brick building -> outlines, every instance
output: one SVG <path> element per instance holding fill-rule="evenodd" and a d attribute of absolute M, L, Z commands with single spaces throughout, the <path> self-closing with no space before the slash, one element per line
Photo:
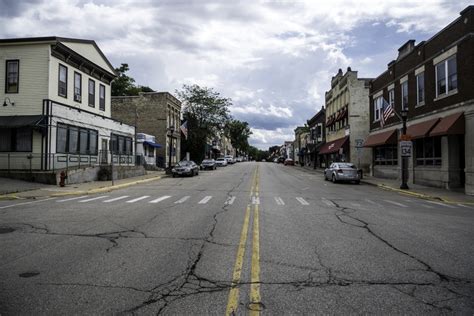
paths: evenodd
<path fill-rule="evenodd" d="M 112 117 L 135 126 L 137 132 L 144 133 L 155 136 L 156 142 L 163 146 L 156 149 L 156 164 L 161 167 L 167 167 L 169 163 L 170 145 L 171 140 L 171 164 L 173 165 L 181 160 L 181 134 L 180 130 L 181 102 L 171 94 L 167 92 L 151 92 L 149 93 L 142 93 L 138 96 L 124 96 L 112 97 Z M 174 127 L 174 133 L 170 133 L 170 126 Z"/>
<path fill-rule="evenodd" d="M 360 148 L 359 144 L 367 137 L 369 130 L 369 84 L 372 79 L 364 78 L 358 78 L 357 71 L 352 71 L 349 66 L 347 71 L 344 75 L 341 69 L 331 80 L 331 89 L 325 93 L 326 107 L 326 144 L 324 144 L 319 152 L 322 167 L 329 166 L 331 162 L 340 161 L 353 162 L 360 168 L 368 170 L 370 163 L 370 150 Z"/>
<path fill-rule="evenodd" d="M 474 6 L 469 6 L 460 13 L 460 17 L 440 31 L 431 38 L 416 45 L 414 40 L 410 40 L 400 47 L 397 59 L 388 63 L 388 69 L 372 82 L 370 92 L 370 134 L 365 142 L 365 146 L 371 147 L 373 152 L 372 171 L 374 176 L 389 178 L 400 179 L 401 156 L 398 147 L 401 124 L 400 119 L 395 115 L 387 119 L 383 128 L 380 123 L 383 104 L 390 103 L 399 114 L 402 108 L 408 109 L 407 132 L 413 142 L 413 156 L 408 159 L 409 183 L 414 183 L 446 188 L 456 188 L 465 187 L 465 193 L 474 194 L 474 32 Z"/>
<path fill-rule="evenodd" d="M 310 130 L 310 135 L 305 154 L 308 165 L 314 168 L 322 167 L 321 164 L 322 163 L 321 158 L 318 154 L 320 149 L 325 142 L 325 125 L 326 119 L 324 106 L 322 106 L 321 110 L 316 113 L 312 118 L 307 121 L 308 126 Z"/>

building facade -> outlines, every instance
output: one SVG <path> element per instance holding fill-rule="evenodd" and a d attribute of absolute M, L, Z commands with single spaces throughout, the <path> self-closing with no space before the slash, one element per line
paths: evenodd
<path fill-rule="evenodd" d="M 407 111 L 407 134 L 413 145 L 413 150 L 408 164 L 409 184 L 414 183 L 445 188 L 465 188 L 465 193 L 474 194 L 474 47 L 474 6 L 469 6 L 460 13 L 460 17 L 429 39 L 416 45 L 414 40 L 409 41 L 400 47 L 397 59 L 388 64 L 388 69 L 372 82 L 370 94 L 370 134 L 364 144 L 373 150 L 372 171 L 374 176 L 386 178 L 400 179 L 401 153 L 399 149 L 400 130 L 402 125 L 399 116 L 403 108 Z M 392 115 L 385 120 L 385 124 L 381 124 L 383 112 L 383 104 L 391 104 L 399 115 Z"/>
<path fill-rule="evenodd" d="M 294 130 L 295 136 L 295 140 L 293 145 L 294 157 L 295 163 L 297 163 L 303 166 L 305 164 L 304 155 L 305 157 L 307 139 L 307 135 L 309 135 L 308 128 L 309 127 L 303 126 L 299 126 Z"/>
<path fill-rule="evenodd" d="M 78 166 L 92 166 L 101 163 L 117 163 L 134 164 L 133 143 L 134 127 L 111 118 L 110 100 L 111 82 L 116 76 L 114 69 L 94 41 L 55 37 L 43 37 L 39 38 L 0 39 L 0 86 L 4 87 L 0 92 L 0 98 L 4 105 L 0 114 L 0 169 L 10 169 L 53 170 Z"/>
<path fill-rule="evenodd" d="M 314 168 L 320 168 L 324 167 L 323 162 L 319 153 L 322 146 L 325 142 L 326 135 L 325 134 L 325 125 L 326 119 L 324 106 L 322 106 L 321 110 L 316 113 L 312 118 L 307 121 L 308 126 L 310 130 L 309 136 L 309 140 L 307 146 L 305 154 L 308 165 Z"/>
<path fill-rule="evenodd" d="M 170 150 L 171 152 L 171 165 L 174 165 L 181 160 L 181 134 L 180 130 L 181 122 L 181 102 L 171 94 L 167 92 L 148 92 L 146 93 L 141 93 L 137 96 L 116 96 L 112 97 L 112 117 L 132 125 L 136 126 L 138 132 L 144 133 L 155 136 L 156 142 L 162 146 L 156 150 L 156 165 L 159 167 L 168 167 L 170 162 Z"/>
<path fill-rule="evenodd" d="M 319 153 L 322 165 L 326 166 L 335 161 L 341 161 L 352 162 L 362 169 L 369 170 L 371 159 L 371 151 L 362 147 L 363 142 L 369 132 L 369 87 L 371 79 L 365 78 L 358 78 L 357 71 L 352 71 L 349 66 L 347 71 L 344 75 L 341 69 L 331 80 L 331 90 L 327 91 L 325 95 L 326 105 L 326 142 L 322 147 Z"/>
<path fill-rule="evenodd" d="M 143 133 L 137 133 L 136 140 L 137 147 L 136 152 L 137 159 L 140 159 L 140 164 L 146 166 L 144 167 L 151 166 L 156 166 L 156 150 L 163 147 L 157 143 L 156 144 L 156 140 L 155 136 Z"/>

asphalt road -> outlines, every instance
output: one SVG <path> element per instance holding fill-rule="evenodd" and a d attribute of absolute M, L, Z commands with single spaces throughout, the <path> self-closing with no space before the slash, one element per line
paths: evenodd
<path fill-rule="evenodd" d="M 474 314 L 474 207 L 467 205 L 453 205 L 410 198 L 367 185 L 335 184 L 323 180 L 321 174 L 305 172 L 299 168 L 267 163 L 247 162 L 202 173 L 192 178 L 168 178 L 104 194 L 29 201 L 0 201 L 0 315 L 35 314 L 180 314 L 206 315 L 239 314 L 412 314 Z"/>

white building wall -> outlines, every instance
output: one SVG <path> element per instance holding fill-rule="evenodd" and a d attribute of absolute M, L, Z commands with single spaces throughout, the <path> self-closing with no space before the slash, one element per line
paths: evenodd
<path fill-rule="evenodd" d="M 97 50 L 92 44 L 72 42 L 65 41 L 61 41 L 61 43 L 70 48 L 79 54 L 91 61 L 105 70 L 109 71 L 109 72 L 113 73 L 114 71 L 105 61 Z"/>

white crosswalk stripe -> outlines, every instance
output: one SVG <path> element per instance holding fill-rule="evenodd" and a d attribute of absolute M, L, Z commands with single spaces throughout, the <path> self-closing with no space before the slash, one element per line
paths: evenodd
<path fill-rule="evenodd" d="M 127 195 L 123 196 L 118 197 L 103 201 L 104 203 L 108 203 L 124 199 L 130 197 Z"/>
<path fill-rule="evenodd" d="M 225 202 L 225 205 L 232 205 L 234 202 L 236 198 L 235 196 L 230 196 L 230 198 L 229 196 Z"/>
<path fill-rule="evenodd" d="M 199 204 L 205 204 L 210 200 L 212 199 L 212 196 L 207 196 L 202 199 L 202 200 L 197 203 Z"/>
<path fill-rule="evenodd" d="M 174 202 L 176 204 L 181 204 L 188 200 L 190 197 L 191 196 L 184 196 L 184 197 Z"/>
<path fill-rule="evenodd" d="M 472 208 L 470 206 L 459 203 L 457 205 L 464 208 Z"/>
<path fill-rule="evenodd" d="M 352 203 L 350 204 L 354 207 L 361 207 L 361 204 L 357 203 Z"/>
<path fill-rule="evenodd" d="M 151 197 L 146 195 L 144 196 L 142 196 L 125 202 L 128 203 L 135 203 L 135 202 Z"/>
<path fill-rule="evenodd" d="M 417 204 L 425 208 L 431 209 L 434 207 L 423 203 L 419 203 L 421 204 Z"/>
<path fill-rule="evenodd" d="M 279 197 L 274 197 L 275 201 L 277 204 L 278 205 L 285 205 L 284 201 Z"/>
<path fill-rule="evenodd" d="M 85 195 L 86 196 L 82 196 L 70 198 L 61 200 L 57 200 L 56 202 L 64 202 L 76 200 L 88 197 Z"/>
<path fill-rule="evenodd" d="M 322 198 L 323 203 L 324 203 L 328 206 L 335 206 L 334 203 L 333 203 L 327 199 L 326 198 Z"/>
<path fill-rule="evenodd" d="M 434 201 L 425 201 L 429 203 L 434 204 L 445 207 L 450 208 L 457 208 L 454 206 L 443 203 Z"/>
<path fill-rule="evenodd" d="M 383 200 L 386 202 L 391 204 L 396 205 L 400 207 L 404 207 L 404 208 L 408 207 L 408 206 L 401 203 L 396 202 L 389 200 Z"/>
<path fill-rule="evenodd" d="M 163 196 L 161 197 L 156 199 L 149 202 L 150 203 L 158 203 L 169 198 L 171 198 L 171 196 Z"/>
<path fill-rule="evenodd" d="M 97 200 L 109 197 L 107 196 L 100 196 L 96 197 L 88 199 L 78 201 L 78 202 L 83 203 Z"/>
<path fill-rule="evenodd" d="M 309 204 L 306 200 L 301 197 L 296 197 L 296 201 L 297 200 L 303 205 L 309 205 Z"/>
<path fill-rule="evenodd" d="M 252 204 L 254 205 L 258 205 L 260 204 L 260 200 L 259 197 L 257 197 L 253 196 L 252 199 Z"/>

